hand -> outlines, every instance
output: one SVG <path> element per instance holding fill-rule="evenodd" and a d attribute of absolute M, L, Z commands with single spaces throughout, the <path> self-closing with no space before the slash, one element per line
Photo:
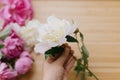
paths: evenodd
<path fill-rule="evenodd" d="M 50 58 L 50 57 L 45 61 L 43 75 L 43 80 L 67 80 L 68 73 L 69 73 L 75 62 L 75 61 L 72 55 L 73 55 L 74 51 L 73 53 L 73 50 L 71 50 L 70 45 L 69 47 L 66 43 L 65 45 L 65 49 L 63 53 L 61 53 L 62 55 L 57 59 Z"/>

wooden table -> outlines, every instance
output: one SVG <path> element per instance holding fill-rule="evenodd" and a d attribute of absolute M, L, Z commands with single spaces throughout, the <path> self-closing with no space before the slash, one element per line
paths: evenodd
<path fill-rule="evenodd" d="M 60 18 L 65 18 L 69 20 L 73 19 L 78 23 L 80 31 L 84 33 L 85 37 L 85 42 L 90 52 L 90 56 L 89 60 L 91 70 L 98 76 L 100 80 L 120 80 L 120 1 L 118 0 L 94 0 L 32 0 L 35 12 L 35 18 L 39 19 L 41 22 L 45 22 L 48 16 L 53 15 L 55 15 L 59 17 Z M 42 66 L 44 61 L 44 57 L 41 55 L 37 56 L 39 55 L 32 54 L 35 60 L 35 62 L 33 66 L 33 68 L 26 76 L 22 76 L 19 80 L 42 80 Z M 74 71 L 71 71 L 70 75 L 68 80 L 75 80 L 75 75 Z M 76 50 L 76 45 L 70 44 L 72 45 L 74 50 L 75 50 L 75 55 L 77 55 L 78 50 Z M 95 79 L 89 78 L 87 79 L 89 80 L 93 80 Z"/>

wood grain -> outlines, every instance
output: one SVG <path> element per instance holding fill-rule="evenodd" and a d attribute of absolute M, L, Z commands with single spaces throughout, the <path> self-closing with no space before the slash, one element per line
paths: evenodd
<path fill-rule="evenodd" d="M 45 22 L 47 17 L 51 15 L 55 15 L 59 17 L 60 18 L 65 18 L 69 20 L 74 19 L 78 24 L 80 30 L 84 33 L 85 37 L 85 42 L 90 52 L 90 59 L 89 57 L 90 63 L 90 67 L 95 74 L 101 79 L 99 80 L 120 80 L 120 1 L 112 1 L 102 0 L 97 1 L 91 0 L 92 1 L 74 0 L 33 0 L 33 4 L 35 12 L 35 18 L 39 19 L 41 22 Z M 43 56 L 39 55 L 39 56 L 32 54 L 34 56 L 35 62 L 33 68 L 27 75 L 20 78 L 19 80 L 42 80 L 42 67 L 44 60 Z M 79 79 L 81 78 L 75 79 L 75 75 L 74 71 L 71 71 L 70 75 L 68 80 L 81 80 Z M 76 45 L 72 44 L 70 45 L 72 45 L 74 50 L 75 50 L 75 54 L 77 57 L 78 53 L 77 55 L 78 50 L 76 50 Z M 88 78 L 88 80 L 95 80 L 92 78 Z"/>

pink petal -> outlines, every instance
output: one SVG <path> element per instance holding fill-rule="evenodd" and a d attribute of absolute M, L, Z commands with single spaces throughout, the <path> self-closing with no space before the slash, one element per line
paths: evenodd
<path fill-rule="evenodd" d="M 17 72 L 15 71 L 6 71 L 8 72 L 4 73 L 4 76 L 6 76 L 10 79 L 11 78 L 15 78 L 17 76 Z"/>
<path fill-rule="evenodd" d="M 11 14 L 10 15 L 10 10 L 9 6 L 7 6 L 3 8 L 0 10 L 0 17 L 5 20 L 10 20 Z"/>

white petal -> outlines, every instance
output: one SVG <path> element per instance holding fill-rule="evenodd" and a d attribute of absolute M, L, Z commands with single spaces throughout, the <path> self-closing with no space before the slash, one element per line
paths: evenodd
<path fill-rule="evenodd" d="M 49 25 L 49 23 L 52 24 L 53 24 L 60 21 L 57 17 L 53 16 L 49 16 L 47 20 Z"/>
<path fill-rule="evenodd" d="M 18 34 L 20 34 L 21 26 L 20 26 L 16 23 L 11 23 L 10 25 L 14 31 L 15 30 Z"/>
<path fill-rule="evenodd" d="M 29 21 L 27 25 L 27 27 L 31 26 L 32 27 L 41 27 L 42 25 L 39 21 L 34 19 L 34 20 Z"/>
<path fill-rule="evenodd" d="M 66 39 L 67 38 L 63 37 L 59 39 L 59 45 L 61 45 L 65 43 L 66 43 Z"/>
<path fill-rule="evenodd" d="M 40 27 L 38 30 L 38 36 L 37 41 L 42 42 L 44 41 L 42 40 L 45 36 L 47 33 L 43 27 Z"/>
<path fill-rule="evenodd" d="M 51 48 L 47 43 L 38 43 L 37 45 L 36 43 L 34 50 L 36 53 L 40 53 L 43 54 L 48 50 Z"/>
<path fill-rule="evenodd" d="M 49 47 L 54 47 L 59 45 L 59 44 L 54 42 L 50 42 L 48 43 Z"/>
<path fill-rule="evenodd" d="M 72 27 L 70 31 L 72 33 L 74 33 L 77 28 L 77 24 L 75 23 L 76 24 L 72 24 L 72 26 L 70 27 Z"/>
<path fill-rule="evenodd" d="M 77 25 L 75 24 L 71 24 L 71 25 L 66 27 L 66 35 L 68 35 L 74 33 L 77 28 Z"/>

